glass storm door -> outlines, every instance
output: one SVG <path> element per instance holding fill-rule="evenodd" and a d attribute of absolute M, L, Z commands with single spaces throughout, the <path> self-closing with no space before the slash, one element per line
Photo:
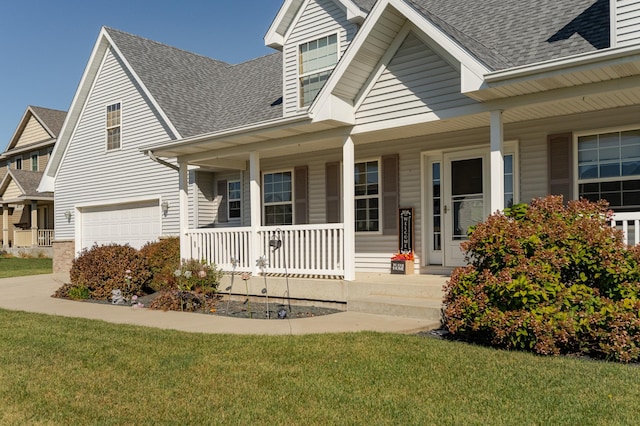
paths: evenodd
<path fill-rule="evenodd" d="M 485 155 L 479 153 L 475 156 L 466 153 L 444 154 L 444 167 L 445 187 L 442 212 L 444 217 L 443 237 L 445 260 L 445 266 L 457 266 L 464 265 L 464 255 L 460 247 L 460 243 L 468 239 L 467 234 L 470 227 L 480 222 L 486 217 L 485 186 L 487 180 L 484 174 Z"/>

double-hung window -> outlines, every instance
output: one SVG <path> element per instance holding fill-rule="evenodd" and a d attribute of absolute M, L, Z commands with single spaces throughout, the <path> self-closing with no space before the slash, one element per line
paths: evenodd
<path fill-rule="evenodd" d="M 228 185 L 227 195 L 228 205 L 228 211 L 229 219 L 240 218 L 241 216 L 241 181 L 229 181 L 227 185 Z"/>
<path fill-rule="evenodd" d="M 18 170 L 22 170 L 23 165 L 22 164 L 22 158 L 16 158 L 15 165 L 15 169 Z"/>
<path fill-rule="evenodd" d="M 595 201 L 602 199 L 607 200 L 612 208 L 617 211 L 636 210 L 640 207 L 640 129 L 634 130 L 618 131 L 578 136 L 577 141 L 578 165 L 578 192 L 580 197 Z"/>
<path fill-rule="evenodd" d="M 300 93 L 300 107 L 306 107 L 311 103 L 326 81 L 338 59 L 338 46 L 337 33 L 308 42 L 302 43 L 299 47 L 299 71 Z"/>
<path fill-rule="evenodd" d="M 264 218 L 265 226 L 293 225 L 293 198 L 292 175 L 292 171 L 281 171 L 283 172 L 265 173 L 263 176 L 263 188 Z"/>
<path fill-rule="evenodd" d="M 355 214 L 356 222 L 355 226 L 357 232 L 376 232 L 380 230 L 380 184 L 379 161 L 374 161 L 360 162 L 355 164 Z"/>
<path fill-rule="evenodd" d="M 32 154 L 31 157 L 31 170 L 34 171 L 38 171 L 38 155 L 36 154 Z"/>
<path fill-rule="evenodd" d="M 106 122 L 107 142 L 106 147 L 107 151 L 112 150 L 120 149 L 121 145 L 121 103 L 117 103 L 107 106 Z"/>

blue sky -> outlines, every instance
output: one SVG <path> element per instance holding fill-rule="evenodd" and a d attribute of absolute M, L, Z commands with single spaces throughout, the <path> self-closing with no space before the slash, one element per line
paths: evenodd
<path fill-rule="evenodd" d="M 284 0 L 114 0 L 104 3 L 82 0 L 10 0 L 0 2 L 0 152 L 4 151 L 28 105 L 68 110 L 102 25 L 108 26 L 186 50 L 236 64 L 274 51 L 264 45 L 263 38 Z"/>

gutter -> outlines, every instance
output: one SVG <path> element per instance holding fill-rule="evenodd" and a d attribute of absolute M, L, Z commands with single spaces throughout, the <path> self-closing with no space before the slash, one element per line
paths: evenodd
<path fill-rule="evenodd" d="M 164 160 L 158 158 L 154 155 L 152 151 L 148 150 L 143 152 L 145 153 L 144 154 L 148 156 L 151 160 L 165 166 L 177 171 L 179 171 L 179 167 Z"/>

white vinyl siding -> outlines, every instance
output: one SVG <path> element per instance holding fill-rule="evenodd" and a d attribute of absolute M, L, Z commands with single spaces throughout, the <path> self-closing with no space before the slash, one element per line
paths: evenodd
<path fill-rule="evenodd" d="M 291 31 L 286 40 L 283 49 L 284 89 L 284 115 L 296 114 L 300 110 L 299 95 L 299 44 L 315 40 L 333 33 L 338 33 L 338 45 L 340 50 L 338 56 L 342 54 L 357 32 L 357 25 L 348 21 L 345 12 L 332 0 L 316 0 L 308 3 L 306 7 L 301 11 Z"/>
<path fill-rule="evenodd" d="M 460 93 L 461 83 L 459 71 L 442 58 L 413 34 L 409 33 L 386 69 L 372 87 L 356 114 L 356 124 L 363 124 L 421 114 L 474 104 L 476 102 Z"/>
<path fill-rule="evenodd" d="M 56 240 L 74 239 L 75 216 L 69 223 L 62 213 L 68 210 L 74 212 L 77 205 L 86 204 L 101 205 L 125 198 L 129 200 L 157 198 L 168 202 L 170 207 L 167 216 L 162 218 L 162 235 L 176 235 L 179 229 L 178 175 L 175 170 L 152 161 L 138 150 L 140 146 L 167 141 L 172 137 L 167 133 L 165 124 L 158 121 L 159 114 L 153 110 L 147 100 L 140 92 L 111 50 L 108 50 L 106 58 L 97 74 L 96 81 L 88 98 L 57 175 L 55 193 L 55 218 Z M 105 153 L 105 106 L 112 104 L 115 97 L 127 107 L 126 119 L 130 123 L 134 123 L 123 136 L 121 150 Z"/>
<path fill-rule="evenodd" d="M 28 145 L 33 143 L 45 141 L 51 139 L 51 137 L 49 134 L 35 118 L 31 116 L 28 121 L 17 142 L 14 148 L 17 148 Z"/>
<path fill-rule="evenodd" d="M 640 43 L 640 0 L 611 0 L 613 7 L 613 18 L 612 45 L 619 47 Z"/>

